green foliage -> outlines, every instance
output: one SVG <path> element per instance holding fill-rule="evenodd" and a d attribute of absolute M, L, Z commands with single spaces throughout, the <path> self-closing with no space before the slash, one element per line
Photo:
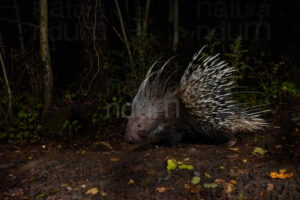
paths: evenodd
<path fill-rule="evenodd" d="M 205 41 L 208 46 L 209 55 L 218 53 L 218 49 L 225 49 L 225 54 L 223 51 L 224 58 L 230 66 L 233 66 L 236 70 L 235 76 L 233 77 L 237 82 L 237 87 L 242 86 L 247 86 L 246 91 L 244 92 L 239 92 L 234 95 L 240 102 L 252 105 L 257 105 L 275 103 L 282 103 L 292 96 L 298 97 L 300 96 L 299 91 L 300 91 L 299 82 L 289 80 L 290 74 L 285 65 L 291 65 L 288 58 L 284 57 L 277 63 L 274 61 L 268 62 L 266 57 L 266 52 L 262 51 L 254 52 L 251 53 L 243 47 L 243 40 L 241 36 L 237 37 L 233 42 L 228 44 L 222 43 L 216 39 L 214 29 L 205 37 Z M 228 48 L 221 48 L 221 45 L 228 45 Z"/>
<path fill-rule="evenodd" d="M 247 61 L 247 54 L 248 50 L 242 48 L 242 37 L 240 36 L 236 38 L 236 40 L 231 44 L 229 44 L 229 53 L 225 53 L 225 56 L 229 63 L 233 66 L 234 66 L 237 71 L 236 78 L 239 80 L 244 78 L 246 73 L 247 69 L 252 68 L 246 63 Z"/>
<path fill-rule="evenodd" d="M 14 111 L 13 115 L 9 121 L 1 120 L 0 123 L 0 129 L 2 130 L 0 133 L 0 140 L 5 138 L 15 140 L 26 140 L 33 139 L 37 138 L 42 128 L 39 118 L 39 111 L 41 107 L 41 103 L 37 99 L 30 95 L 25 93 L 14 99 Z M 5 99 L 1 99 L 1 103 L 4 103 L 8 101 L 4 98 Z"/>
<path fill-rule="evenodd" d="M 123 118 L 126 113 L 128 113 L 128 106 L 126 106 L 126 102 L 123 96 L 113 96 L 109 99 L 108 100 L 108 96 L 100 94 L 98 96 L 98 105 L 97 110 L 93 113 L 91 115 L 91 119 L 93 124 L 97 126 L 103 126 L 109 124 L 110 124 L 121 118 Z"/>
<path fill-rule="evenodd" d="M 80 130 L 81 126 L 78 121 L 79 120 L 73 120 L 71 121 L 67 120 L 63 123 L 62 127 L 63 133 L 67 133 L 69 137 L 70 137 L 76 133 Z"/>

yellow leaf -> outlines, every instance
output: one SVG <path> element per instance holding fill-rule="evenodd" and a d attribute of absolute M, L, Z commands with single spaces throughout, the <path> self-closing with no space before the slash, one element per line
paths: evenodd
<path fill-rule="evenodd" d="M 268 151 L 263 149 L 264 148 L 259 147 L 255 147 L 254 151 L 253 152 L 254 154 L 258 154 L 263 155 Z"/>
<path fill-rule="evenodd" d="M 199 183 L 200 181 L 200 177 L 199 177 L 196 176 L 192 178 L 191 183 L 195 185 Z"/>
<path fill-rule="evenodd" d="M 230 183 L 235 185 L 236 183 L 237 185 L 237 181 L 235 180 L 231 180 Z"/>
<path fill-rule="evenodd" d="M 284 179 L 291 178 L 293 175 L 293 173 L 286 173 L 286 171 L 284 168 L 282 171 L 281 169 L 279 173 L 275 172 L 270 172 L 270 177 L 274 179 L 278 178 L 279 179 Z"/>
<path fill-rule="evenodd" d="M 236 148 L 228 148 L 233 151 L 238 151 L 240 149 Z"/>
<path fill-rule="evenodd" d="M 177 165 L 175 163 L 172 159 L 168 159 L 167 162 L 167 171 L 173 170 L 176 169 Z"/>
<path fill-rule="evenodd" d="M 204 187 L 210 189 L 210 188 L 214 188 L 218 187 L 218 184 L 214 183 L 204 183 Z"/>
<path fill-rule="evenodd" d="M 183 160 L 184 161 L 189 161 L 191 159 L 188 157 Z"/>
<path fill-rule="evenodd" d="M 94 195 L 98 193 L 98 188 L 92 188 L 88 190 L 85 194 L 90 194 Z"/>
<path fill-rule="evenodd" d="M 134 184 L 134 180 L 133 179 L 129 179 L 128 184 L 130 185 Z"/>
<path fill-rule="evenodd" d="M 281 173 L 285 173 L 286 171 L 286 169 L 280 169 L 279 173 L 280 172 Z"/>
<path fill-rule="evenodd" d="M 242 161 L 243 163 L 247 163 L 247 159 L 243 159 Z"/>
<path fill-rule="evenodd" d="M 190 170 L 194 169 L 193 165 L 183 165 L 185 164 L 179 166 L 180 169 L 186 169 Z"/>

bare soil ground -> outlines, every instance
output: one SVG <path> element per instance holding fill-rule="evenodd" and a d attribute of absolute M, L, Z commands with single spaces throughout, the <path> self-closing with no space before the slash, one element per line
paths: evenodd
<path fill-rule="evenodd" d="M 36 144 L 17 145 L 11 144 L 0 145 L 0 199 L 148 199 L 237 199 L 241 200 L 266 199 L 280 199 L 285 200 L 300 199 L 300 132 L 298 127 L 289 120 L 300 113 L 299 106 L 290 106 L 278 109 L 279 116 L 274 119 L 282 128 L 270 129 L 260 133 L 238 135 L 238 142 L 233 148 L 228 148 L 221 145 L 209 144 L 181 144 L 177 147 L 150 145 L 137 147 L 123 142 L 121 133 L 116 133 L 115 139 L 91 141 L 89 145 L 81 146 L 80 141 L 76 144 L 63 145 L 59 149 L 57 142 L 47 142 Z M 168 159 L 172 159 L 177 165 L 176 169 L 167 171 Z M 269 176 L 271 172 L 281 172 L 287 175 L 280 179 Z M 263 155 L 254 153 L 256 146 L 268 151 Z M 181 164 L 192 165 L 194 169 L 178 169 Z M 200 182 L 196 184 L 191 183 L 192 177 L 200 177 Z"/>

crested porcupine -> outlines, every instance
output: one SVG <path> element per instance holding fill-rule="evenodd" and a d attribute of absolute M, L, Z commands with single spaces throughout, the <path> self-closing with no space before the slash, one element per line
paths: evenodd
<path fill-rule="evenodd" d="M 133 143 L 148 141 L 157 141 L 161 139 L 168 139 L 173 143 L 178 143 L 184 134 L 202 134 L 211 137 L 221 134 L 228 135 L 230 139 L 232 134 L 241 131 L 253 131 L 262 129 L 268 125 L 260 116 L 264 111 L 256 111 L 242 108 L 232 100 L 232 89 L 235 85 L 232 75 L 235 70 L 233 67 L 227 67 L 227 63 L 223 61 L 219 61 L 218 54 L 214 56 L 204 56 L 202 47 L 193 57 L 187 68 L 181 73 L 175 70 L 169 73 L 166 68 L 171 59 L 164 63 L 160 69 L 154 70 L 158 62 L 155 62 L 148 71 L 144 80 L 141 84 L 137 93 L 133 100 L 131 114 L 129 118 L 125 135 L 126 140 Z M 178 82 L 171 81 L 175 74 L 180 75 Z"/>

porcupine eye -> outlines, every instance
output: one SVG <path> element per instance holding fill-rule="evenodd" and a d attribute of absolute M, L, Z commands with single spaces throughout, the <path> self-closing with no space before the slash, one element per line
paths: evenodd
<path fill-rule="evenodd" d="M 139 128 L 142 126 L 139 124 L 136 126 Z"/>

